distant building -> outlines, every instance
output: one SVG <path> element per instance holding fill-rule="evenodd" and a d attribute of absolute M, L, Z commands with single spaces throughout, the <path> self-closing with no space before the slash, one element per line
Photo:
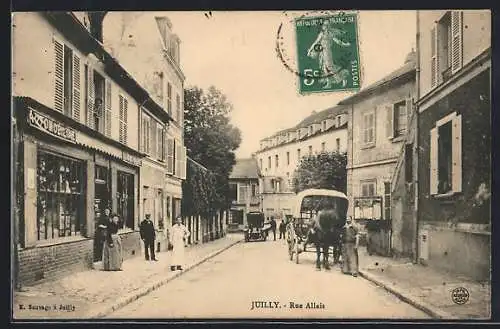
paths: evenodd
<path fill-rule="evenodd" d="M 360 223 L 364 223 L 368 220 L 391 220 L 391 180 L 404 139 L 407 133 L 408 118 L 413 110 L 413 103 L 415 88 L 415 64 L 416 56 L 415 52 L 411 52 L 399 68 L 383 78 L 338 103 L 348 108 L 347 187 L 347 195 L 349 199 L 349 207 L 348 214 Z M 386 242 L 386 252 L 389 253 L 389 237 Z"/>
<path fill-rule="evenodd" d="M 283 130 L 260 141 L 260 149 L 255 153 L 262 175 L 262 208 L 266 217 L 272 216 L 281 218 L 284 214 L 290 214 L 293 208 L 294 194 L 293 182 L 294 174 L 304 156 L 318 154 L 322 152 L 347 152 L 347 112 L 344 106 L 337 106 L 312 114 L 293 127 Z"/>
<path fill-rule="evenodd" d="M 477 280 L 489 280 L 491 265 L 491 223 L 490 202 L 492 190 L 491 177 L 491 12 L 486 10 L 427 10 L 417 12 L 417 19 L 419 75 L 416 130 L 407 141 L 406 154 L 400 157 L 400 172 L 394 178 L 396 190 L 401 199 L 395 211 L 406 210 L 406 214 L 414 213 L 414 217 L 405 216 L 404 221 L 413 221 L 419 236 L 414 238 L 414 253 L 419 262 L 472 277 Z"/>
<path fill-rule="evenodd" d="M 241 230 L 247 225 L 246 218 L 246 214 L 251 211 L 261 211 L 261 203 L 260 186 L 261 174 L 255 158 L 247 158 L 245 159 L 237 159 L 229 178 L 230 190 L 232 201 L 228 229 L 233 230 Z"/>

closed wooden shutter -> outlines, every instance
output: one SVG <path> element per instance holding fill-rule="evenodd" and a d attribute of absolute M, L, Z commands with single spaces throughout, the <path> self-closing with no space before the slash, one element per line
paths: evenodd
<path fill-rule="evenodd" d="M 430 194 L 433 195 L 438 193 L 438 136 L 438 128 L 433 128 L 430 132 L 430 189 Z"/>
<path fill-rule="evenodd" d="M 452 188 L 453 192 L 462 192 L 462 120 L 461 115 L 457 115 L 452 122 Z"/>
<path fill-rule="evenodd" d="M 124 144 L 127 144 L 127 132 L 128 110 L 128 100 L 120 94 L 119 99 L 119 124 L 120 122 L 119 129 L 119 141 Z"/>
<path fill-rule="evenodd" d="M 111 137 L 112 124 L 112 92 L 111 87 L 112 89 L 111 81 L 107 80 L 106 78 L 105 85 L 105 115 L 104 119 L 105 121 L 105 134 L 106 136 Z"/>
<path fill-rule="evenodd" d="M 462 35 L 463 24 L 462 19 L 462 11 L 452 11 L 451 16 L 452 42 L 451 40 L 452 47 L 451 54 L 452 61 L 451 65 L 452 69 L 452 73 L 457 72 L 462 66 L 463 58 Z"/>
<path fill-rule="evenodd" d="M 61 42 L 54 38 L 54 49 L 55 71 L 54 78 L 55 76 L 54 93 L 54 109 L 58 111 L 63 112 L 64 106 L 64 46 Z"/>
<path fill-rule="evenodd" d="M 187 173 L 187 150 L 185 146 L 183 148 L 182 162 L 181 167 L 181 179 L 186 179 Z"/>
<path fill-rule="evenodd" d="M 174 172 L 174 139 L 169 137 L 167 137 L 167 173 L 169 174 L 173 174 Z"/>
<path fill-rule="evenodd" d="M 431 30 L 431 87 L 433 87 L 437 86 L 438 82 L 439 67 L 438 58 L 438 41 L 437 34 L 438 28 L 436 23 L 433 28 Z"/>
<path fill-rule="evenodd" d="M 94 84 L 94 71 L 89 65 L 88 72 L 88 88 L 87 86 L 88 93 L 87 98 L 88 100 L 87 105 L 88 109 L 87 114 L 87 126 L 93 129 L 95 125 L 94 112 L 95 87 Z"/>
<path fill-rule="evenodd" d="M 178 141 L 176 141 L 176 145 L 175 162 L 176 165 L 175 174 L 177 177 L 181 177 L 181 165 L 182 161 L 183 149 L 182 144 Z"/>
<path fill-rule="evenodd" d="M 75 121 L 80 122 L 81 102 L 81 63 L 80 59 L 77 55 L 73 55 L 73 109 L 72 114 Z"/>

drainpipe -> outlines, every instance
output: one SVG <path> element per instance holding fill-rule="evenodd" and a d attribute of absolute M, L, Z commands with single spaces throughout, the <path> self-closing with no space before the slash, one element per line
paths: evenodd
<path fill-rule="evenodd" d="M 419 183 L 418 179 L 419 165 L 419 113 L 418 102 L 420 98 L 420 18 L 419 20 L 420 11 L 417 9 L 416 16 L 416 72 L 415 103 L 416 105 L 414 110 L 415 112 L 415 128 L 414 137 L 415 141 L 414 146 L 414 155 L 416 155 L 414 162 L 415 163 L 415 167 L 413 175 L 414 177 L 414 192 L 415 196 L 414 205 L 414 218 L 413 218 L 415 233 L 415 245 L 413 259 L 413 263 L 418 263 L 418 258 L 419 236 L 418 232 L 419 226 Z"/>

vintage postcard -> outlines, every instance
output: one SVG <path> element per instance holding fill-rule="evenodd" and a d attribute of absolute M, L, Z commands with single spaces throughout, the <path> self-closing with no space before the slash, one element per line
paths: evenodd
<path fill-rule="evenodd" d="M 79 321 L 182 320 L 224 321 L 251 320 L 339 321 L 353 319 L 368 321 L 474 320 L 491 318 L 491 11 L 442 9 L 394 11 L 332 10 L 298 11 L 77 11 L 13 12 L 12 16 L 12 233 L 12 321 L 75 320 Z"/>

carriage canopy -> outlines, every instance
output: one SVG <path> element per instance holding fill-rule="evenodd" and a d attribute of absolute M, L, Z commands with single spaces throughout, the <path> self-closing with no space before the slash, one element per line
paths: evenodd
<path fill-rule="evenodd" d="M 343 193 L 335 190 L 321 189 L 308 189 L 297 193 L 296 199 L 293 212 L 293 216 L 296 218 L 300 218 L 309 219 L 316 215 L 319 210 L 324 209 L 330 209 L 335 210 L 342 216 L 346 216 L 348 207 L 348 197 Z"/>

